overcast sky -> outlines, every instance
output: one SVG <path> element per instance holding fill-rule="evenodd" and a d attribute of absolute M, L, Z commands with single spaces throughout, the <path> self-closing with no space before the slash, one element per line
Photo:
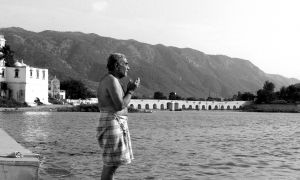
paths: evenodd
<path fill-rule="evenodd" d="M 45 30 L 68 31 L 80 31 L 86 33 L 95 33 L 99 35 L 120 39 L 132 39 L 151 44 L 163 44 L 168 46 L 187 47 L 193 48 L 208 54 L 221 54 L 233 57 L 250 60 L 254 64 L 267 73 L 276 74 L 300 79 L 300 32 L 300 1 L 296 0 L 0 0 L 0 27 L 20 27 L 32 31 L 39 32 Z"/>

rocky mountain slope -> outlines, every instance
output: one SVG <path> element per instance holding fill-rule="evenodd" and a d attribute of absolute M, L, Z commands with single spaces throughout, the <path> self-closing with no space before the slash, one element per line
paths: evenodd
<path fill-rule="evenodd" d="M 140 96 L 152 97 L 155 91 L 160 91 L 167 95 L 173 91 L 183 97 L 201 97 L 205 98 L 209 95 L 216 97 L 230 97 L 239 91 L 244 92 L 246 91 L 255 92 L 263 86 L 264 81 L 268 80 L 274 83 L 277 88 L 300 82 L 298 79 L 291 79 L 278 75 L 267 74 L 254 65 L 250 61 L 236 58 L 232 58 L 222 55 L 209 55 L 194 49 L 165 46 L 160 44 L 154 45 L 147 44 L 132 40 L 120 40 L 107 37 L 103 37 L 95 34 L 86 34 L 79 32 L 67 32 L 45 31 L 37 33 L 18 28 L 0 28 L 0 34 L 4 35 L 7 43 L 15 52 L 15 56 L 20 59 L 24 59 L 24 62 L 29 65 L 49 69 L 49 74 L 52 76 L 56 75 L 59 79 L 63 80 L 71 78 L 83 80 L 92 90 L 96 89 L 98 79 L 106 73 L 106 59 L 111 52 L 120 52 L 126 55 L 130 64 L 131 69 L 129 74 L 130 78 L 141 77 L 141 86 L 137 94 Z M 127 79 L 122 82 L 126 83 Z"/>

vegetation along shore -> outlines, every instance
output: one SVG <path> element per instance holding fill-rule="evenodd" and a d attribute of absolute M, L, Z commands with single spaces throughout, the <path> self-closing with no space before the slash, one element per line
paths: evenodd
<path fill-rule="evenodd" d="M 22 112 L 99 112 L 98 105 L 96 104 L 83 104 L 75 106 L 67 104 L 63 105 L 44 105 L 29 107 L 30 106 L 23 107 L 25 106 L 19 107 L 0 107 L 0 112 L 9 112 L 13 111 Z M 149 113 L 153 111 L 147 110 L 140 110 L 129 107 L 128 110 L 131 113 Z"/>

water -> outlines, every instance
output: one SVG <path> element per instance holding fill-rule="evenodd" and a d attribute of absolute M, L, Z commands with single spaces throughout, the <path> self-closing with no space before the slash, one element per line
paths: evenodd
<path fill-rule="evenodd" d="M 300 179 L 300 114 L 227 112 L 205 111 L 191 111 L 187 112 L 169 112 L 137 113 L 129 114 L 129 126 L 131 133 L 135 159 L 132 164 L 119 167 L 116 179 L 123 180 L 156 179 L 154 180 L 167 179 L 192 180 L 223 179 Z M 99 113 L 55 112 L 0 112 L 0 127 L 4 129 L 20 143 L 32 151 L 41 155 L 40 179 L 44 180 L 53 179 L 100 179 L 102 163 L 100 151 L 95 136 L 95 129 L 99 117 Z"/>

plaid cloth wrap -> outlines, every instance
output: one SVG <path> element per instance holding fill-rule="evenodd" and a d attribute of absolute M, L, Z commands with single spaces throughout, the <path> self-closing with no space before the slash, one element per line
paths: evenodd
<path fill-rule="evenodd" d="M 99 125 L 97 129 L 97 134 L 98 142 L 103 151 L 103 161 L 104 165 L 109 166 L 116 166 L 125 164 L 129 164 L 133 158 L 132 148 L 131 143 L 130 134 L 128 128 L 127 120 L 127 116 L 122 116 L 107 112 L 102 112 L 101 110 L 100 114 Z"/>

